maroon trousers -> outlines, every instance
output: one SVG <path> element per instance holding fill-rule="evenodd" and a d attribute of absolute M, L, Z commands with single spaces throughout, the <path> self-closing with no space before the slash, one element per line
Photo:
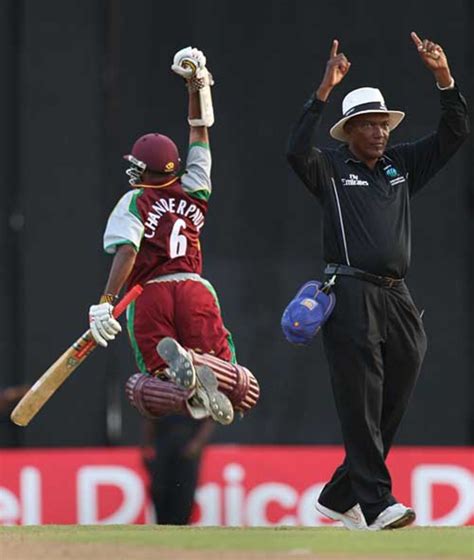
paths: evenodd
<path fill-rule="evenodd" d="M 143 293 L 131 307 L 128 316 L 128 329 L 139 370 L 155 373 L 165 368 L 166 364 L 156 352 L 156 347 L 159 341 L 166 337 L 174 338 L 184 347 L 202 353 L 209 353 L 229 362 L 234 359 L 233 343 L 230 332 L 224 326 L 216 294 L 210 283 L 203 279 L 201 281 L 189 280 L 146 283 Z"/>

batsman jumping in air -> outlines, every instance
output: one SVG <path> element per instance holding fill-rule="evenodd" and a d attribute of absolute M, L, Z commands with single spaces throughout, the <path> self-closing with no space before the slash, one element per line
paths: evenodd
<path fill-rule="evenodd" d="M 185 79 L 189 95 L 189 149 L 185 168 L 181 169 L 178 150 L 171 138 L 155 132 L 144 135 L 135 142 L 129 155 L 123 156 L 131 164 L 127 172 L 131 188 L 121 198 L 109 217 L 104 236 L 104 250 L 114 257 L 106 287 L 98 305 L 91 306 L 89 314 L 92 335 L 99 345 L 104 346 L 122 330 L 113 313 L 114 303 L 123 286 L 143 285 L 143 293 L 128 309 L 127 319 L 129 335 L 140 372 L 128 378 L 126 389 L 128 398 L 142 415 L 153 418 L 172 413 L 180 413 L 198 419 L 210 416 L 222 425 L 232 422 L 235 411 L 245 412 L 255 405 L 259 396 L 259 385 L 249 370 L 237 364 L 231 335 L 224 326 L 216 294 L 210 283 L 201 277 L 202 257 L 199 237 L 205 222 L 211 190 L 211 158 L 208 131 L 214 120 L 210 87 L 214 82 L 206 67 L 206 56 L 197 49 L 188 47 L 175 54 L 172 70 Z"/>

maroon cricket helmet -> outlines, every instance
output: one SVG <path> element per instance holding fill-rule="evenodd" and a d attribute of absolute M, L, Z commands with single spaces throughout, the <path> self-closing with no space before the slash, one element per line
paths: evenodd
<path fill-rule="evenodd" d="M 130 154 L 124 156 L 125 159 L 139 168 L 141 172 L 148 170 L 159 173 L 169 174 L 176 173 L 179 169 L 180 161 L 178 149 L 175 143 L 167 136 L 157 133 L 149 133 L 138 138 L 133 146 Z"/>

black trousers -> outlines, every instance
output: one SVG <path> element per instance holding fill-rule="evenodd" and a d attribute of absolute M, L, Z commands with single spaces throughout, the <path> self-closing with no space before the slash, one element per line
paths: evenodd
<path fill-rule="evenodd" d="M 396 502 L 392 492 L 391 478 L 385 461 L 415 385 L 426 350 L 426 336 L 419 313 L 404 282 L 395 287 L 386 288 L 352 277 L 338 276 L 335 287 L 336 305 L 333 313 L 323 328 L 324 347 L 329 364 L 332 387 L 345 445 L 346 457 L 320 495 L 319 501 L 327 507 L 343 513 L 359 502 L 368 524 L 372 523 L 381 511 Z"/>
<path fill-rule="evenodd" d="M 183 450 L 187 442 L 191 439 L 189 435 L 175 431 L 160 438 L 156 445 L 156 459 L 148 465 L 151 481 L 151 496 L 155 512 L 157 524 L 184 525 L 189 524 L 198 478 L 201 458 L 201 454 L 192 458 L 183 456 Z"/>

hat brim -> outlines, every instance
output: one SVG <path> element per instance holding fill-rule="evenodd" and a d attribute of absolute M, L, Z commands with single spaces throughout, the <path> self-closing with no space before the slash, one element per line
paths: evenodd
<path fill-rule="evenodd" d="M 348 142 L 348 136 L 344 128 L 344 126 L 348 121 L 356 116 L 373 113 L 383 114 L 389 116 L 389 123 L 390 131 L 394 130 L 401 122 L 405 118 L 405 113 L 401 111 L 392 111 L 376 110 L 370 109 L 372 110 L 361 111 L 342 118 L 330 129 L 330 134 L 332 138 L 342 142 Z"/>

